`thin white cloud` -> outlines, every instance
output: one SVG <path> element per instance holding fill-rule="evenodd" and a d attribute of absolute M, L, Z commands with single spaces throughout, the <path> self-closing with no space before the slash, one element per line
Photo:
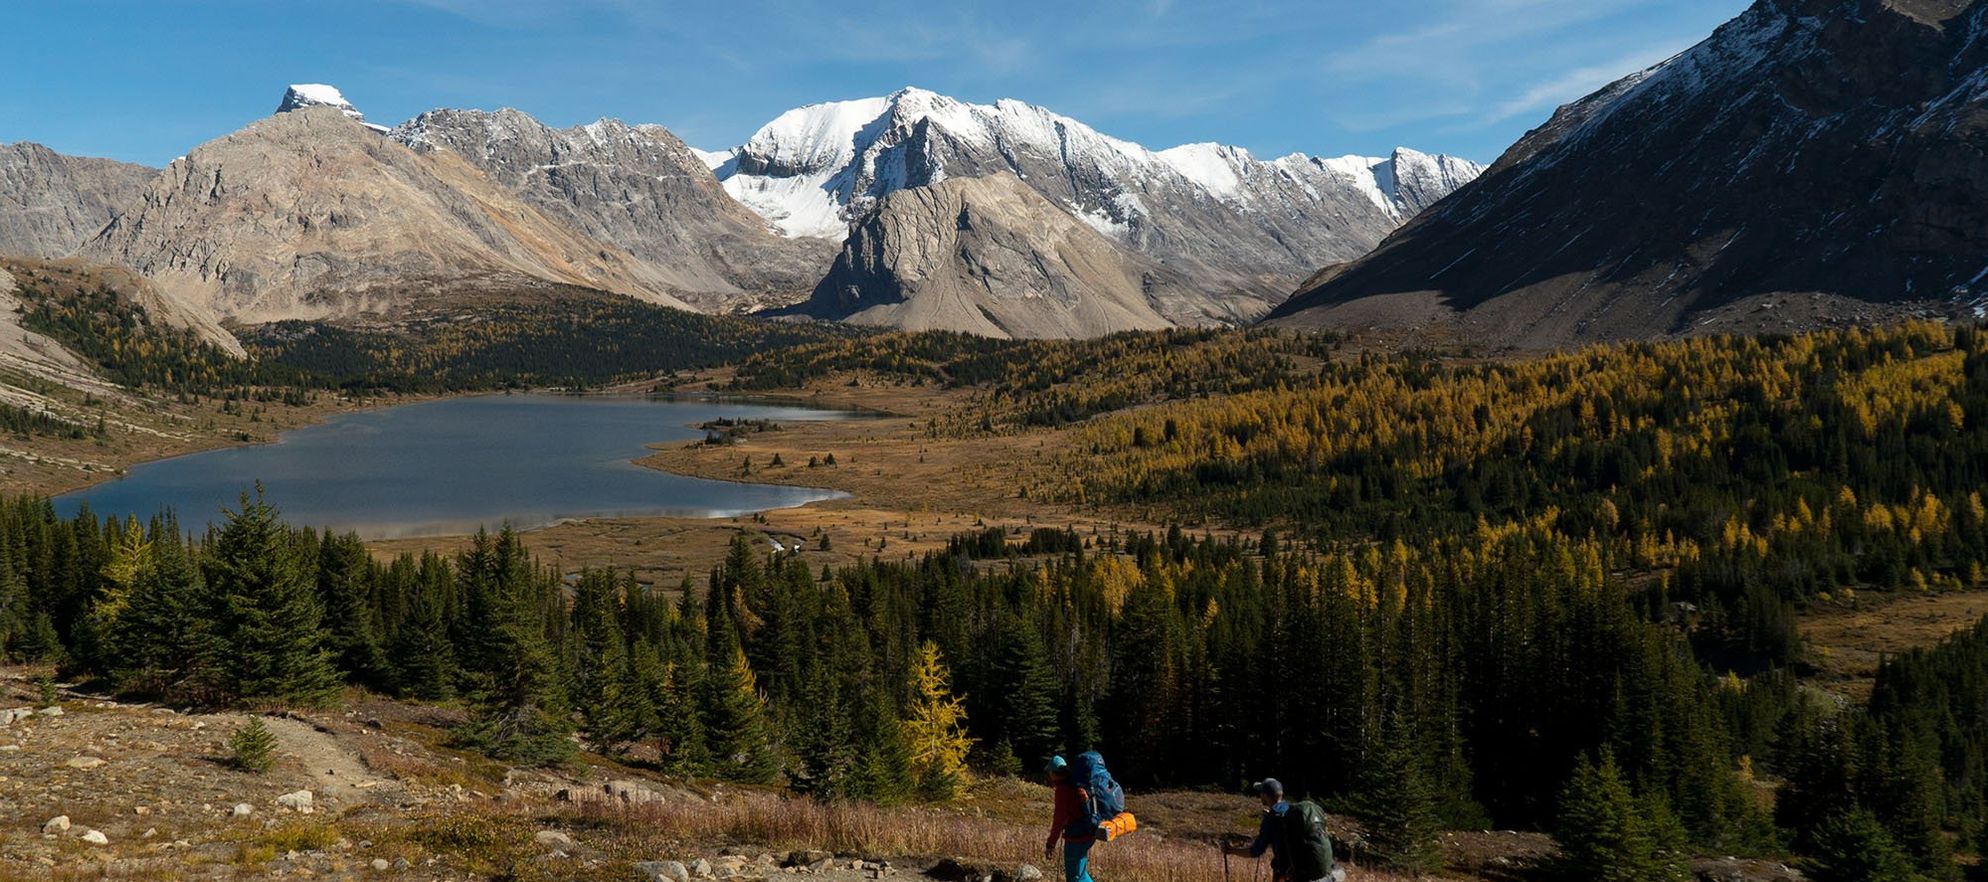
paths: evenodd
<path fill-rule="evenodd" d="M 1667 45 L 1633 54 L 1606 64 L 1589 66 L 1569 71 L 1550 80 L 1534 84 L 1519 94 L 1497 103 L 1478 122 L 1487 125 L 1499 123 L 1520 115 L 1557 107 L 1585 96 L 1622 77 L 1655 65 L 1675 55 L 1685 47 Z"/>
<path fill-rule="evenodd" d="M 1507 47 L 1522 38 L 1564 30 L 1607 16 L 1628 7 L 1650 2 L 1644 0 L 1482 0 L 1460 4 L 1433 24 L 1406 31 L 1380 34 L 1353 48 L 1327 56 L 1324 70 L 1336 74 L 1392 74 L 1441 75 L 1446 71 L 1475 70 L 1480 62 L 1479 53 L 1489 48 Z"/>

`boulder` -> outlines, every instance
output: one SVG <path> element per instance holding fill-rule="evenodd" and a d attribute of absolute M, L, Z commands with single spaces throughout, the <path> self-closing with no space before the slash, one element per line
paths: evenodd
<path fill-rule="evenodd" d="M 102 846 L 108 845 L 109 841 L 106 835 L 99 831 L 93 829 L 85 832 L 80 838 L 84 841 L 93 845 Z"/>
<path fill-rule="evenodd" d="M 689 864 L 688 868 L 692 876 L 699 879 L 709 879 L 713 877 L 714 873 L 713 865 L 702 857 L 694 860 Z"/>
<path fill-rule="evenodd" d="M 301 812 L 308 812 L 314 808 L 314 796 L 311 790 L 305 789 L 277 796 L 275 801 L 279 806 Z"/>
<path fill-rule="evenodd" d="M 1802 882 L 1805 878 L 1801 872 L 1778 862 L 1763 860 L 1725 857 L 1721 858 L 1702 858 L 1691 861 L 1690 868 L 1693 878 L 1707 882 Z"/>
<path fill-rule="evenodd" d="M 376 858 L 371 861 L 371 867 L 376 871 L 385 872 L 392 866 L 385 858 Z"/>
<path fill-rule="evenodd" d="M 613 780 L 597 786 L 580 786 L 565 788 L 557 791 L 556 797 L 561 801 L 576 803 L 593 803 L 616 802 L 627 805 L 658 804 L 664 802 L 664 795 L 640 782 L 628 780 Z"/>
<path fill-rule="evenodd" d="M 1031 864 L 1024 863 L 1019 866 L 1013 875 L 1016 882 L 1040 882 L 1043 877 L 1042 871 L 1038 868 Z"/>
<path fill-rule="evenodd" d="M 85 755 L 72 758 L 65 763 L 68 768 L 83 770 L 95 769 L 106 764 L 105 760 L 98 757 Z"/>
<path fill-rule="evenodd" d="M 253 812 L 253 806 L 248 803 L 238 803 L 233 806 L 231 813 L 233 817 L 249 817 Z"/>
<path fill-rule="evenodd" d="M 570 850 L 576 845 L 571 837 L 563 832 L 555 830 L 541 830 L 534 835 L 534 843 L 542 847 Z"/>
<path fill-rule="evenodd" d="M 688 882 L 690 875 L 688 868 L 678 861 L 666 860 L 662 861 L 647 861 L 633 864 L 638 877 L 646 882 Z"/>
<path fill-rule="evenodd" d="M 43 834 L 60 834 L 71 830 L 71 821 L 67 815 L 60 815 L 46 821 L 42 827 Z"/>
<path fill-rule="evenodd" d="M 952 858 L 943 858 L 925 871 L 926 875 L 941 882 L 1014 882 L 1004 869 L 982 863 Z M 852 869 L 870 870 L 870 862 L 858 862 Z M 888 864 L 880 864 L 877 875 L 888 871 Z"/>
<path fill-rule="evenodd" d="M 821 862 L 833 859 L 833 855 L 829 852 L 817 850 L 800 850 L 790 852 L 783 863 L 784 867 L 811 867 Z"/>

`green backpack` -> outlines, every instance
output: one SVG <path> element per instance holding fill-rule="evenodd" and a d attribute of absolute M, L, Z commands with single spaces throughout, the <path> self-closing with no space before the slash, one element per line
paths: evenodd
<path fill-rule="evenodd" d="M 1315 802 L 1304 800 L 1290 805 L 1282 819 L 1284 838 L 1289 860 L 1289 879 L 1293 882 L 1313 882 L 1331 877 L 1335 868 L 1333 848 L 1325 823 L 1325 813 Z"/>

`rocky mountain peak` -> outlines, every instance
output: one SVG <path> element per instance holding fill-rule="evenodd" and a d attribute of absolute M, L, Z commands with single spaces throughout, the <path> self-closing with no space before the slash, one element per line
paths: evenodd
<path fill-rule="evenodd" d="M 1760 0 L 1700 44 L 1561 108 L 1506 152 L 1487 172 L 1408 224 L 1370 254 L 1319 278 L 1272 317 L 1288 324 L 1446 336 L 1532 348 L 1614 339 L 1711 332 L 1786 331 L 1902 315 L 1968 312 L 1987 302 L 1988 156 L 1978 133 L 1988 129 L 1982 97 L 1988 85 L 1988 2 L 1973 0 Z M 1441 163 L 1399 163 L 1441 180 Z"/>
<path fill-rule="evenodd" d="M 1201 307 L 1168 316 L 1190 324 L 1246 322 L 1268 310 L 1320 264 L 1357 258 L 1405 220 L 1475 174 L 1479 167 L 1464 160 L 1405 151 L 1394 157 L 1324 160 L 1298 154 L 1267 162 L 1236 146 L 1202 142 L 1160 151 L 1107 135 L 1078 120 L 1012 98 L 978 105 L 909 86 L 886 96 L 809 105 L 782 113 L 732 152 L 700 154 L 731 195 L 789 237 L 841 240 L 890 194 L 958 178 L 1008 174 L 1100 234 L 1203 286 Z"/>
<path fill-rule="evenodd" d="M 336 108 L 348 117 L 380 132 L 387 131 L 386 127 L 366 122 L 364 114 L 348 101 L 336 87 L 326 84 L 291 84 L 287 88 L 275 112 L 280 114 L 311 107 L 323 106 Z"/>

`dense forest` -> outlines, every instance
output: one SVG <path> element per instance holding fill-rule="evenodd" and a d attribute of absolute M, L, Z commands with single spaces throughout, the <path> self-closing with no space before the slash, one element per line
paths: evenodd
<path fill-rule="evenodd" d="M 738 360 L 754 352 L 847 338 L 857 333 L 846 326 L 826 323 L 778 322 L 744 317 L 696 314 L 598 292 L 554 290 L 529 303 L 505 302 L 478 305 L 472 317 L 455 312 L 425 316 L 401 316 L 392 328 L 361 328 L 322 322 L 286 321 L 242 330 L 243 341 L 257 361 L 276 364 L 305 373 L 319 383 L 352 389 L 403 392 L 434 392 L 546 386 L 582 387 L 636 380 Z"/>
<path fill-rule="evenodd" d="M 20 281 L 17 291 L 23 328 L 48 336 L 83 359 L 96 364 L 105 378 L 122 386 L 182 396 L 219 396 L 255 388 L 287 390 L 294 394 L 308 387 L 325 385 L 304 373 L 279 363 L 239 359 L 188 331 L 156 322 L 142 306 L 103 286 L 59 293 L 31 277 Z"/>
<path fill-rule="evenodd" d="M 1711 339 L 1605 347 L 1524 361 L 1478 362 L 1370 354 L 1332 362 L 1294 386 L 1114 413 L 1081 428 L 1065 486 L 1029 488 L 1032 498 L 1152 505 L 1186 520 L 1281 526 L 1306 543 L 1327 549 L 1400 539 L 1415 545 L 1480 529 L 1545 519 L 1561 536 L 1601 542 L 1623 570 L 1651 575 L 1658 595 L 1698 607 L 1700 651 L 1720 651 L 1731 664 L 1785 664 L 1797 654 L 1792 615 L 1800 604 L 1869 588 L 1923 591 L 1981 587 L 1988 562 L 1988 336 L 1977 329 L 1918 324 L 1790 337 Z"/>
<path fill-rule="evenodd" d="M 761 351 L 846 340 L 859 333 L 840 324 L 784 322 L 689 313 L 619 296 L 575 289 L 553 289 L 531 303 L 493 303 L 440 314 L 399 316 L 391 327 L 295 320 L 233 329 L 252 357 L 239 359 L 186 331 L 155 321 L 144 307 L 107 286 L 63 288 L 28 275 L 20 279 L 21 325 L 58 341 L 120 386 L 186 398 L 243 398 L 300 403 L 313 391 L 334 390 L 353 394 L 446 392 L 541 386 L 584 387 L 655 378 L 678 371 L 715 366 Z"/>
<path fill-rule="evenodd" d="M 889 382 L 971 388 L 985 394 L 983 431 L 1001 425 L 1059 426 L 1135 405 L 1284 387 L 1301 382 L 1309 367 L 1335 350 L 1337 339 L 1327 335 L 1302 335 L 1263 330 L 1176 329 L 1158 332 L 1123 333 L 1087 340 L 999 340 L 952 332 L 895 333 L 832 341 L 753 354 L 737 364 L 732 388 L 749 391 L 796 387 L 825 376 L 870 373 Z"/>

